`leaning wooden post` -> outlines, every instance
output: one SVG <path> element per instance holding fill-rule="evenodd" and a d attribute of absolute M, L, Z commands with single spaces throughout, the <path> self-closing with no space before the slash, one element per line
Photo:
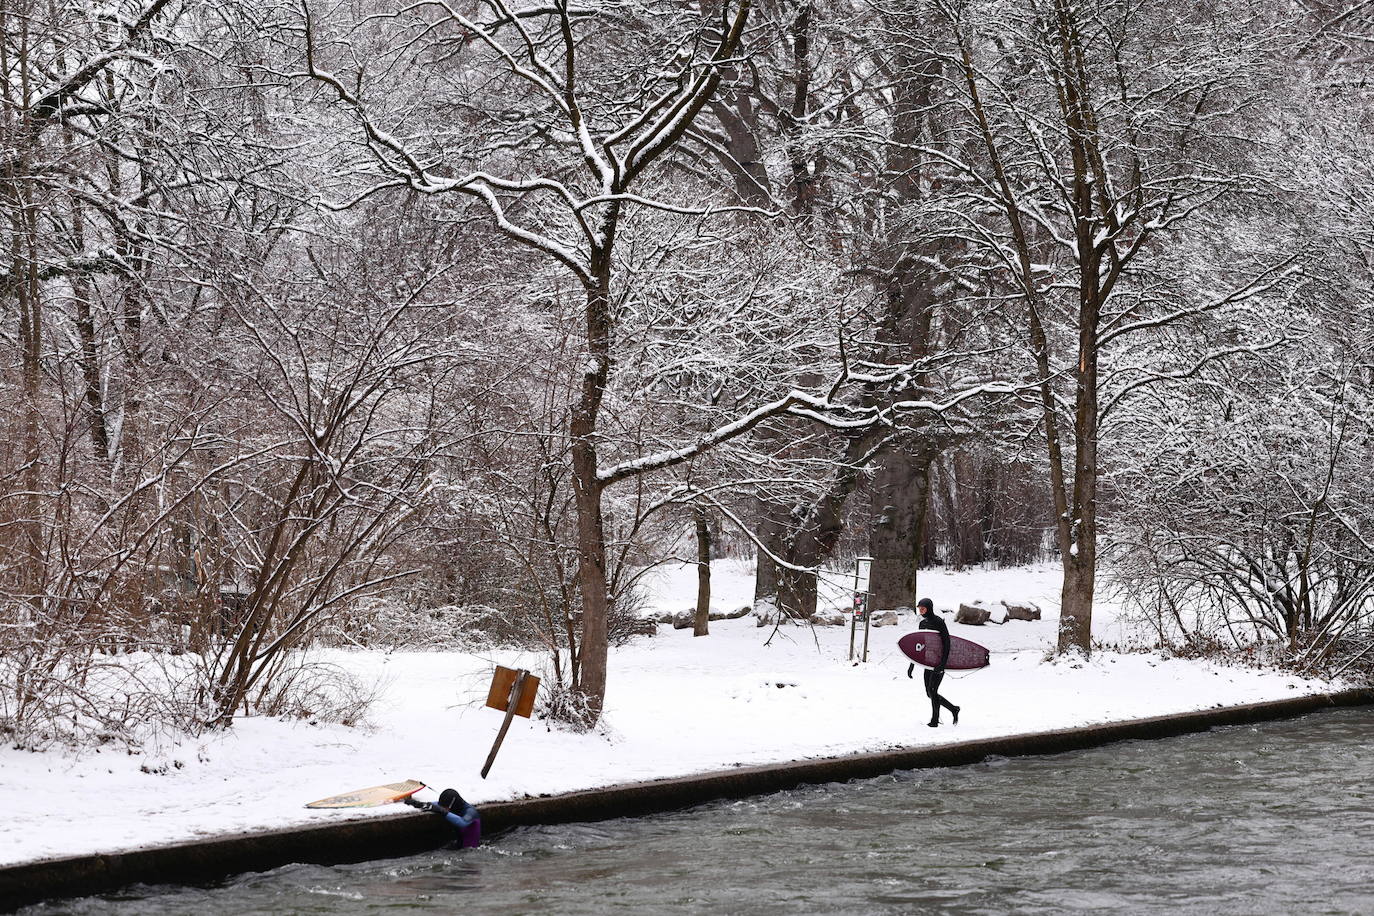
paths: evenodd
<path fill-rule="evenodd" d="M 513 718 L 517 714 L 527 718 L 531 714 L 540 679 L 523 669 L 517 670 L 497 666 L 487 700 L 486 706 L 505 711 L 505 716 L 490 752 L 481 771 L 481 778 L 486 778 Z"/>

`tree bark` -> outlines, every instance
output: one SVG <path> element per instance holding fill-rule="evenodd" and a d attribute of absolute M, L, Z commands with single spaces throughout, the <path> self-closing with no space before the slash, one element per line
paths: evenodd
<path fill-rule="evenodd" d="M 762 548 L 758 549 L 757 556 L 754 595 L 754 607 L 759 608 L 769 603 L 777 605 L 779 586 L 779 567 L 764 548 L 781 558 L 780 550 L 785 551 L 786 520 L 789 516 L 789 506 L 779 501 L 763 498 L 759 500 L 757 536 Z"/>
<path fill-rule="evenodd" d="M 104 467 L 111 461 L 110 440 L 102 387 L 96 329 L 91 307 L 91 283 L 84 274 L 79 273 L 71 279 L 76 318 L 75 323 L 80 341 L 79 358 L 85 389 L 85 398 L 90 415 L 90 431 L 92 450 L 95 457 Z M 77 252 L 85 250 L 84 214 L 79 198 L 71 197 L 73 235 Z M 66 137 L 69 149 L 71 145 L 69 132 Z"/>
<path fill-rule="evenodd" d="M 869 596 L 871 610 L 915 607 L 917 572 L 921 563 L 929 501 L 931 464 L 942 449 L 927 430 L 910 430 L 876 458 L 878 466 L 872 491 L 874 509 L 869 536 L 870 567 Z M 918 361 L 931 352 L 937 275 L 923 257 L 923 246 L 907 241 L 905 227 L 898 225 L 890 229 L 881 258 L 883 277 L 881 291 L 886 309 L 875 338 L 892 362 Z M 885 179 L 896 204 L 893 220 L 900 207 L 922 199 L 923 159 L 918 151 L 932 104 L 932 90 L 941 67 L 933 56 L 916 56 L 904 44 L 894 66 L 899 79 L 892 111 L 892 147 L 888 157 Z M 920 373 L 895 396 L 916 399 L 929 387 L 929 377 Z"/>
<path fill-rule="evenodd" d="M 700 507 L 694 507 L 693 512 L 696 534 L 698 583 L 693 636 L 709 636 L 709 616 L 711 589 L 711 558 L 712 540 L 706 511 Z"/>
<path fill-rule="evenodd" d="M 930 499 L 931 467 L 936 453 L 926 448 L 912 452 L 895 449 L 883 454 L 872 488 L 874 515 L 868 547 L 872 558 L 869 581 L 870 608 L 875 611 L 915 607 L 919 568 L 922 564 Z"/>
<path fill-rule="evenodd" d="M 822 563 L 832 555 L 842 533 L 842 515 L 845 504 L 858 486 L 861 470 L 872 458 L 886 432 L 872 430 L 849 435 L 843 456 L 825 490 L 812 504 L 794 506 L 793 523 L 786 528 L 775 552 L 790 565 L 777 567 L 777 593 L 778 609 L 794 619 L 809 619 L 815 615 L 818 605 L 817 574 Z"/>
<path fill-rule="evenodd" d="M 599 415 L 609 377 L 611 361 L 610 250 L 619 205 L 612 203 L 606 216 L 606 245 L 593 252 L 591 260 L 593 282 L 586 291 L 585 330 L 589 360 L 570 422 L 572 473 L 577 520 L 578 582 L 582 606 L 582 633 L 580 659 L 580 683 L 573 685 L 585 700 L 589 726 L 600 718 L 604 705 L 609 650 L 608 627 L 610 608 L 602 497 L 603 486 L 598 477 L 598 457 L 595 439 Z"/>

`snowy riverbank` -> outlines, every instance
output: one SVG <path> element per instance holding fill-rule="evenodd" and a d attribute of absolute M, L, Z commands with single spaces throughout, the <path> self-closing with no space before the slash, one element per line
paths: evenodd
<path fill-rule="evenodd" d="M 455 786 L 475 803 L 754 764 L 1031 732 L 1324 692 L 1332 685 L 1281 674 L 1143 654 L 1099 652 L 1086 664 L 1047 659 L 1057 626 L 1057 569 L 923 573 L 920 589 L 949 613 L 951 631 L 989 646 L 994 656 L 990 669 L 947 678 L 944 692 L 964 709 L 958 727 L 928 728 L 929 706 L 894 642 L 916 626 L 914 615 L 905 615 L 898 626 L 872 629 L 868 664 L 850 664 L 848 627 L 785 628 L 772 637 L 751 618 L 713 622 L 707 639 L 663 625 L 655 638 L 640 639 L 612 653 L 604 729 L 588 736 L 549 729 L 539 720 L 516 719 L 487 781 L 477 776 L 502 718 L 483 705 L 493 663 L 541 670 L 547 659 L 536 654 L 334 652 L 329 657 L 377 684 L 381 692 L 365 727 L 319 726 L 297 721 L 242 719 L 231 730 L 143 755 L 106 752 L 72 755 L 0 750 L 0 807 L 6 822 L 0 837 L 0 866 L 47 857 L 115 851 L 212 835 L 391 813 L 396 808 L 311 812 L 301 806 L 310 799 L 368 785 L 414 777 L 437 787 Z M 1030 598 L 1047 611 L 1042 621 L 965 628 L 951 621 L 958 601 Z M 692 605 L 696 574 L 690 567 L 660 571 L 651 584 L 650 608 L 679 611 Z M 751 585 L 746 568 L 725 560 L 716 569 L 716 606 L 726 610 L 748 602 Z M 1110 605 L 1102 605 L 1097 633 L 1108 642 L 1127 638 Z"/>

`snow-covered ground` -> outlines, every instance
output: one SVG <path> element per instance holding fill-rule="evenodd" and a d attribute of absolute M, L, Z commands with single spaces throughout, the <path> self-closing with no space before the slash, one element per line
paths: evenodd
<path fill-rule="evenodd" d="M 951 631 L 990 647 L 993 664 L 980 672 L 949 674 L 942 692 L 963 708 L 959 725 L 928 729 L 929 708 L 918 676 L 910 681 L 895 639 L 916 627 L 915 615 L 905 614 L 898 626 L 872 629 L 867 664 L 849 662 L 849 627 L 758 629 L 752 617 L 712 623 L 707 639 L 661 624 L 658 635 L 612 651 L 603 730 L 589 735 L 549 729 L 541 720 L 515 719 L 488 780 L 478 776 L 503 715 L 483 706 L 494 662 L 544 673 L 545 656 L 511 651 L 490 654 L 337 652 L 330 657 L 376 683 L 382 691 L 365 727 L 353 728 L 274 719 L 239 719 L 231 730 L 144 755 L 92 751 L 80 756 L 0 749 L 0 865 L 62 855 L 115 851 L 227 832 L 274 828 L 395 812 L 395 807 L 311 812 L 302 807 L 306 801 L 364 786 L 415 778 L 438 788 L 452 785 L 477 803 L 754 764 L 1023 733 L 1322 692 L 1331 685 L 1280 674 L 1142 654 L 1095 653 L 1090 663 L 1048 659 L 1057 625 L 1058 569 L 1043 567 L 1009 570 L 923 573 L 919 591 L 948 613 Z M 971 628 L 952 623 L 958 601 L 1030 598 L 1046 610 L 1043 620 Z M 650 610 L 683 610 L 693 605 L 696 570 L 681 566 L 660 568 L 648 579 Z M 752 585 L 747 567 L 735 561 L 720 561 L 714 569 L 716 606 L 726 610 L 749 603 Z M 1095 632 L 1110 643 L 1126 636 L 1111 605 L 1101 605 Z M 831 586 L 829 600 L 848 604 L 840 586 Z"/>

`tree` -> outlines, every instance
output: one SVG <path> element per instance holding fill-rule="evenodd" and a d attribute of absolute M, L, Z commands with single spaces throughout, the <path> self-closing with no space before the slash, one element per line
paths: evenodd
<path fill-rule="evenodd" d="M 1231 306 L 1273 283 L 1273 264 L 1229 292 L 1177 306 L 1156 294 L 1148 264 L 1191 220 L 1229 195 L 1252 190 L 1229 128 L 1237 121 L 1255 72 L 1257 47 L 1221 11 L 1188 4 L 1148 10 L 1131 3 L 1054 1 L 1022 8 L 1000 3 L 937 3 L 946 26 L 953 103 L 961 110 L 961 155 L 926 149 L 964 177 L 945 204 L 965 219 L 964 237 L 983 254 L 989 294 L 1009 293 L 1022 308 L 1018 318 L 1039 390 L 1039 409 L 1055 511 L 1055 538 L 1063 565 L 1060 649 L 1089 651 L 1098 551 L 1099 490 L 1104 374 L 1113 371 L 1109 354 L 1127 339 Z M 1204 362 L 1230 352 L 1224 348 L 1203 357 Z"/>
<path fill-rule="evenodd" d="M 355 201 L 397 188 L 425 195 L 460 195 L 480 201 L 508 241 L 534 250 L 569 272 L 581 291 L 585 361 L 577 391 L 570 400 L 566 431 L 577 524 L 578 582 L 582 628 L 578 692 L 585 698 L 587 725 L 599 719 L 605 697 L 609 600 L 604 494 L 616 484 L 682 464 L 726 440 L 741 436 L 771 417 L 794 410 L 814 416 L 829 409 L 827 399 L 792 391 L 754 408 L 688 442 L 602 467 L 598 445 L 605 396 L 612 378 L 614 342 L 623 290 L 617 288 L 617 250 L 631 209 L 641 208 L 704 216 L 708 211 L 637 194 L 674 149 L 714 94 L 743 39 L 749 0 L 702 19 L 678 7 L 665 7 L 656 19 L 611 20 L 561 4 L 522 11 L 494 2 L 486 19 L 474 19 L 439 3 L 408 7 L 397 20 L 434 38 L 421 43 L 406 39 L 385 53 L 422 62 L 436 56 L 457 85 L 479 73 L 503 72 L 504 80 L 476 111 L 481 122 L 510 124 L 511 142 L 489 145 L 479 140 L 455 149 L 442 149 L 441 132 L 408 123 L 383 125 L 381 111 L 362 96 L 363 70 L 344 77 L 328 68 L 327 55 L 346 65 L 356 51 L 345 39 L 327 39 L 308 12 L 304 21 L 304 78 L 328 87 L 363 132 L 377 180 L 357 191 Z M 659 59 L 661 66 L 623 68 L 624 60 Z M 401 138 L 403 132 L 429 138 L 425 149 Z M 434 104 L 446 107 L 454 102 L 445 96 Z"/>

